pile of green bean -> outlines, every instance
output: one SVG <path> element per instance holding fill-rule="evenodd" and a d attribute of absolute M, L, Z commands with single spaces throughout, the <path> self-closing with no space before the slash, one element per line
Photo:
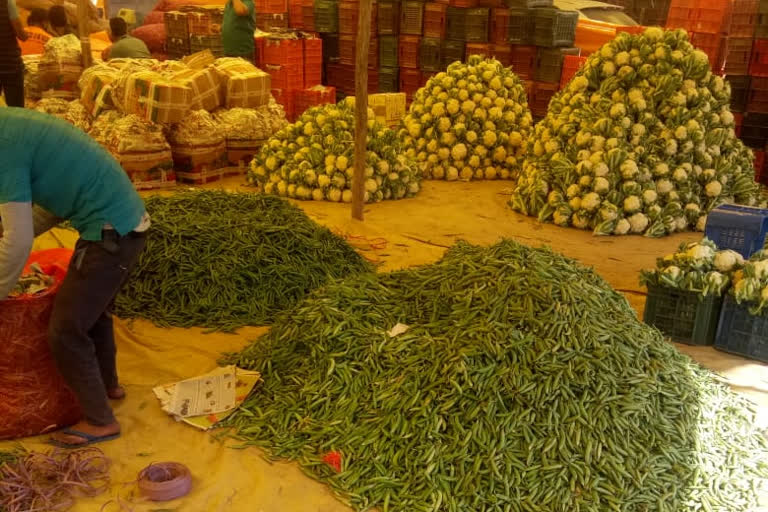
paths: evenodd
<path fill-rule="evenodd" d="M 163 326 L 199 326 L 222 330 L 231 330 L 244 325 L 262 325 L 271 323 L 276 313 L 293 306 L 309 292 L 332 279 L 372 270 L 370 265 L 344 240 L 312 221 L 296 206 L 275 197 L 252 194 L 233 194 L 220 191 L 189 191 L 169 196 L 154 196 L 145 201 L 153 223 L 146 245 L 135 271 L 116 301 L 116 314 L 125 318 L 143 317 Z"/>
<path fill-rule="evenodd" d="M 381 511 L 516 511 L 520 512 L 754 510 L 759 487 L 768 477 L 768 442 L 753 424 L 754 408 L 661 338 L 660 332 L 639 322 L 627 301 L 592 271 L 547 249 L 532 249 L 509 240 L 484 249 L 460 242 L 436 264 L 385 274 L 367 274 L 329 283 L 277 320 L 269 333 L 227 360 L 262 372 L 264 383 L 229 422 L 245 443 L 263 447 L 270 458 L 297 459 L 307 473 L 328 483 L 342 500 L 359 510 L 377 507 Z M 332 450 L 343 454 L 342 472 L 337 473 L 321 461 Z M 394 338 L 386 333 L 399 322 L 411 328 Z"/>

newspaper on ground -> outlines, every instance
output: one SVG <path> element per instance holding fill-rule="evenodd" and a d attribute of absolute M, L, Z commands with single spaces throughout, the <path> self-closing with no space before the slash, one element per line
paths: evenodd
<path fill-rule="evenodd" d="M 159 386 L 153 390 L 161 404 L 161 408 L 175 419 L 202 430 L 209 430 L 239 407 L 260 379 L 259 372 L 245 370 L 232 366 L 218 368 L 204 375 L 175 383 Z"/>

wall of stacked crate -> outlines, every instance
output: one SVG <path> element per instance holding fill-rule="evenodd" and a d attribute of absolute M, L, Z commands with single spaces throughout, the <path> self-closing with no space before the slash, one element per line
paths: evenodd
<path fill-rule="evenodd" d="M 415 92 L 432 76 L 454 62 L 474 53 L 492 56 L 513 68 L 527 83 L 535 110 L 540 117 L 545 112 L 549 99 L 559 87 L 565 55 L 578 55 L 578 50 L 572 47 L 578 15 L 573 11 L 562 11 L 552 8 L 552 0 L 510 0 L 503 7 L 500 0 L 456 0 L 428 2 L 416 0 L 378 0 L 373 4 L 369 53 L 369 92 L 404 92 L 410 102 Z M 323 40 L 324 83 L 335 87 L 339 95 L 352 95 L 354 91 L 354 72 L 359 3 L 354 0 L 313 0 L 311 12 L 307 0 L 289 0 L 290 27 L 317 32 Z"/>
<path fill-rule="evenodd" d="M 672 28 L 684 28 L 689 32 L 692 44 L 708 54 L 713 70 L 722 75 L 730 82 L 732 89 L 731 108 L 737 119 L 737 130 L 742 141 L 754 149 L 756 156 L 755 167 L 756 177 L 761 183 L 768 184 L 768 169 L 765 164 L 766 147 L 768 143 L 768 0 L 671 0 L 666 26 Z"/>

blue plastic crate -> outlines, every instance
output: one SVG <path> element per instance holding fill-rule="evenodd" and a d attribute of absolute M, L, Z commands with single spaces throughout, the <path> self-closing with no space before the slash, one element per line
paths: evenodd
<path fill-rule="evenodd" d="M 657 286 L 648 286 L 648 293 L 644 310 L 643 321 L 647 324 L 656 327 L 667 337 L 676 342 L 692 345 L 712 345 L 715 339 L 722 302 L 722 298 L 713 296 L 701 297 L 698 293 Z"/>
<path fill-rule="evenodd" d="M 726 204 L 717 207 L 708 214 L 705 230 L 705 235 L 717 245 L 719 249 L 730 249 L 740 253 L 745 259 L 764 247 L 766 235 L 768 231 L 768 210 L 764 209 L 738 205 Z"/>
<path fill-rule="evenodd" d="M 727 296 L 722 307 L 719 325 L 714 346 L 720 350 L 764 362 L 768 362 L 768 312 L 761 315 L 752 315 L 749 311 L 749 304 L 738 304 L 733 297 Z"/>

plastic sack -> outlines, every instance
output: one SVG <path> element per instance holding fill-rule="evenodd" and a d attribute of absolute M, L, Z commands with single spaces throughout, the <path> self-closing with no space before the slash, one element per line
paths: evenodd
<path fill-rule="evenodd" d="M 56 294 L 65 275 L 73 251 L 66 249 L 54 249 L 32 253 L 26 268 L 33 263 L 38 263 L 45 273 L 55 277 L 55 284 L 47 290 L 33 296 L 24 296 L 0 301 L 0 359 L 0 440 L 37 435 L 76 423 L 81 418 L 81 411 L 76 399 L 59 374 L 49 348 L 48 337 L 48 326 Z"/>

